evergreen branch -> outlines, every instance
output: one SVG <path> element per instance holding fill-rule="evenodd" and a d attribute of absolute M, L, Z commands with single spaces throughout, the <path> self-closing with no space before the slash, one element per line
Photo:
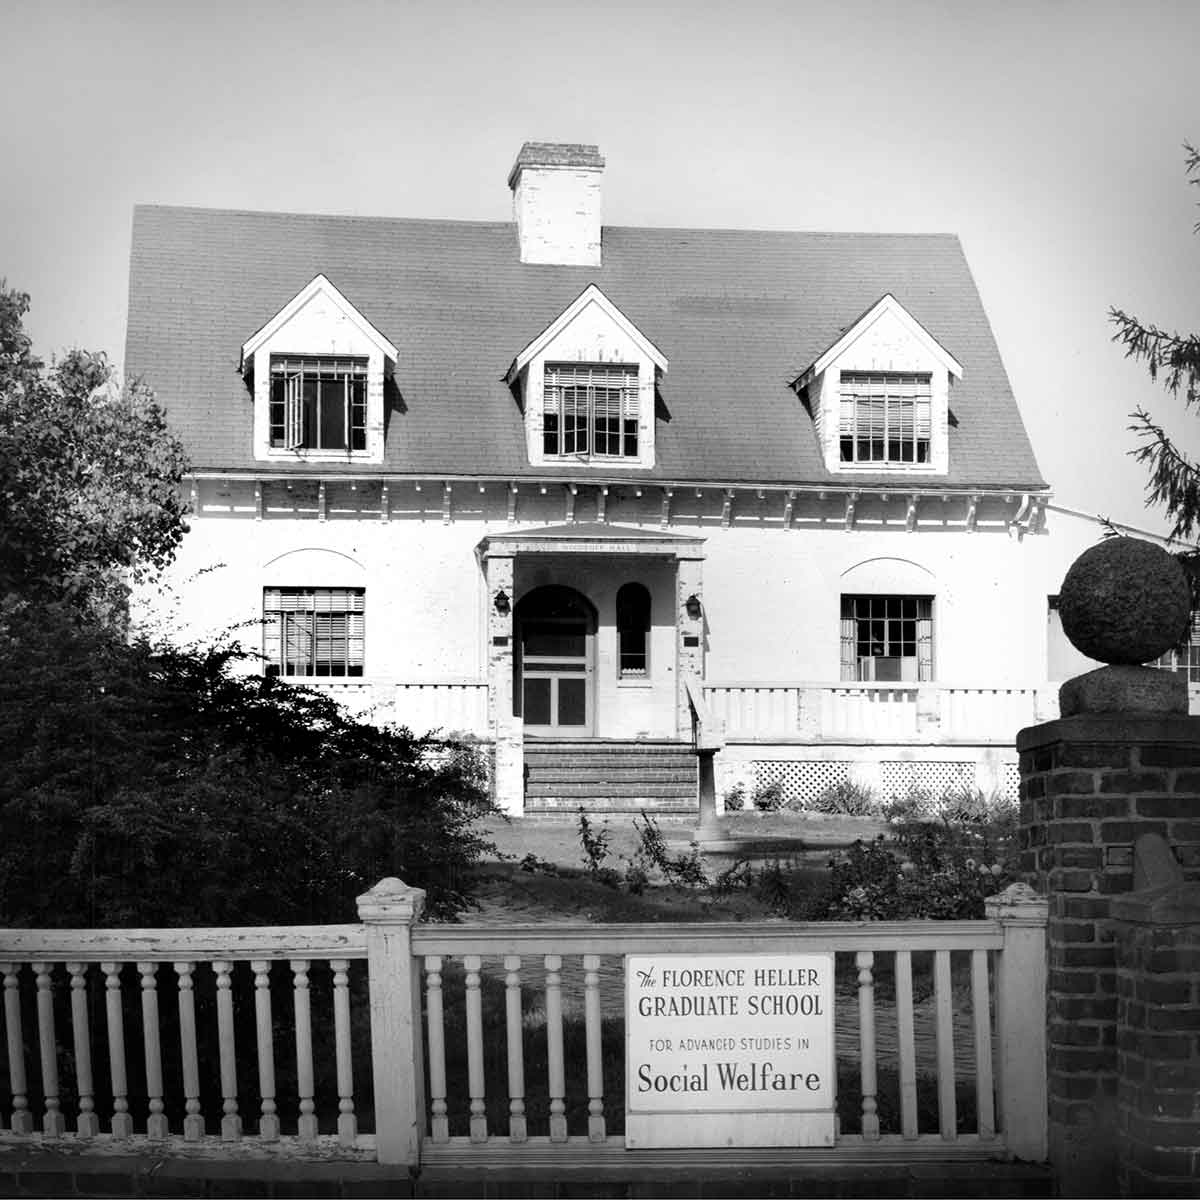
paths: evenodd
<path fill-rule="evenodd" d="M 1148 504 L 1162 503 L 1175 520 L 1171 536 L 1175 538 L 1190 539 L 1194 531 L 1200 531 L 1200 467 L 1179 451 L 1163 429 L 1152 421 L 1148 413 L 1140 407 L 1131 415 L 1134 422 L 1127 428 L 1143 440 L 1143 444 L 1127 452 L 1149 470 L 1149 478 L 1147 484 Z"/>
<path fill-rule="evenodd" d="M 1125 357 L 1143 361 L 1146 365 L 1152 380 L 1158 381 L 1160 372 L 1164 373 L 1163 385 L 1173 396 L 1183 389 L 1186 406 L 1200 402 L 1200 335 L 1183 335 L 1167 332 L 1152 324 L 1144 324 L 1118 308 L 1110 308 L 1109 319 L 1117 328 L 1111 339 L 1124 347 Z"/>

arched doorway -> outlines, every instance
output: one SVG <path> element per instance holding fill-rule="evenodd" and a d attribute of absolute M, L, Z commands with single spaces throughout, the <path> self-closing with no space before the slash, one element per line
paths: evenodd
<path fill-rule="evenodd" d="M 586 598 L 573 589 L 558 584 L 535 588 L 517 603 L 514 616 L 514 712 L 522 717 L 526 733 L 534 736 L 583 737 L 592 735 L 594 727 L 593 677 L 595 652 L 596 610 Z"/>

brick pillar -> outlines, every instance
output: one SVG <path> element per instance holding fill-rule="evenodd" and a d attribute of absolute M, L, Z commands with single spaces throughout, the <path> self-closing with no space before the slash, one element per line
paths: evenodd
<path fill-rule="evenodd" d="M 1117 1023 L 1117 965 L 1111 907 L 1114 898 L 1133 889 L 1133 841 L 1144 832 L 1163 833 L 1190 875 L 1200 877 L 1200 719 L 1181 715 L 1082 713 L 1020 731 L 1017 742 L 1021 772 L 1021 865 L 1024 878 L 1048 899 L 1047 956 L 1047 1027 L 1049 1150 L 1063 1196 L 1111 1195 L 1117 1170 L 1116 1103 L 1118 1088 Z"/>
<path fill-rule="evenodd" d="M 1200 885 L 1181 883 L 1114 898 L 1112 909 L 1118 951 L 1117 1104 L 1119 1174 L 1122 1196 L 1200 1196 Z"/>

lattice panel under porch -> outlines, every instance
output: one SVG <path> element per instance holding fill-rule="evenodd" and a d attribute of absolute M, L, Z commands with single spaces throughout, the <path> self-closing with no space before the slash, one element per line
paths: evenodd
<path fill-rule="evenodd" d="M 884 798 L 902 798 L 914 792 L 927 793 L 937 801 L 947 792 L 965 788 L 973 789 L 975 785 L 975 764 L 970 762 L 925 761 L 885 761 L 880 764 L 881 790 Z"/>
<path fill-rule="evenodd" d="M 758 790 L 776 783 L 781 787 L 783 803 L 806 809 L 829 788 L 848 782 L 851 763 L 847 761 L 756 761 L 754 765 L 755 773 L 755 785 Z"/>
<path fill-rule="evenodd" d="M 1004 767 L 1002 793 L 1005 799 L 1014 802 L 1018 801 L 1019 795 L 1020 772 L 1018 763 L 1007 763 Z"/>

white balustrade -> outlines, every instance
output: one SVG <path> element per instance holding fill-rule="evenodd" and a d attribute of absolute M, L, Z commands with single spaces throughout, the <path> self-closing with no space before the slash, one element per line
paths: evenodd
<path fill-rule="evenodd" d="M 358 1145 L 353 1086 L 349 973 L 351 961 L 367 956 L 362 926 L 273 929 L 58 931 L 0 930 L 0 970 L 10 1109 L 0 1115 L 7 1136 L 79 1139 L 81 1146 L 109 1129 L 113 1139 L 124 1143 L 153 1142 L 157 1154 L 174 1144 L 243 1141 L 241 1098 L 254 1089 L 263 1101 L 258 1143 L 281 1139 L 276 1101 L 273 1018 L 287 1019 L 270 1003 L 271 966 L 278 962 L 291 964 L 294 1001 L 295 1064 L 296 1145 L 310 1145 L 321 1140 L 315 1083 L 311 969 L 315 957 L 325 958 L 330 968 L 338 1099 L 325 1116 L 330 1141 L 354 1153 Z M 254 1018 L 254 1066 L 237 1058 L 234 994 L 238 977 L 255 999 L 246 1014 Z M 135 998 L 141 1013 L 141 1065 L 136 1069 L 131 1106 L 125 1003 Z M 30 1110 L 27 1059 L 36 1053 L 42 1115 Z M 67 1060 L 73 1065 L 73 1087 L 60 1088 L 60 1071 Z M 160 1004 L 163 980 L 175 980 L 174 997 Z M 91 996 L 103 997 L 103 1015 L 91 1013 Z M 95 1061 L 108 1063 L 97 1088 Z M 30 1013 L 36 1024 L 36 1037 L 27 1038 Z M 206 1126 L 205 1104 L 213 1105 L 211 1128 Z"/>
<path fill-rule="evenodd" d="M 1010 744 L 1017 730 L 1035 722 L 1043 710 L 1038 689 L 1031 687 L 1001 687 L 928 683 L 812 682 L 737 682 L 707 681 L 704 685 L 706 704 L 724 724 L 727 737 L 740 740 L 908 742 L 931 743 L 954 741 Z"/>
<path fill-rule="evenodd" d="M 1044 902 L 1012 893 L 990 903 L 988 920 L 933 922 L 487 926 L 419 924 L 420 896 L 391 881 L 368 894 L 363 925 L 264 930 L 0 931 L 0 966 L 11 1099 L 5 1138 L 77 1137 L 84 1148 L 104 1125 L 126 1145 L 153 1142 L 156 1155 L 202 1141 L 209 1157 L 233 1141 L 239 1154 L 377 1155 L 384 1162 L 462 1163 L 474 1155 L 535 1153 L 568 1167 L 574 1154 L 620 1152 L 624 1140 L 605 1112 L 604 1057 L 620 1056 L 621 966 L 625 954 L 832 953 L 838 956 L 837 1053 L 859 1070 L 862 1119 L 835 1142 L 844 1155 L 1044 1156 L 1043 1044 L 1033 1016 L 1044 999 Z M 353 1084 L 351 963 L 366 958 L 369 973 L 376 1114 L 388 1108 L 403 1125 L 358 1135 Z M 122 968 L 140 995 L 143 1073 L 128 1079 Z M 880 1076 L 898 1080 L 899 1117 L 881 1119 Z M 68 1045 L 73 1053 L 76 1089 L 60 1095 L 56 1064 Z M 40 1062 L 39 1117 L 31 1110 L 25 1058 L 36 1053 Z M 525 1043 L 546 1047 L 546 1074 L 527 1081 Z M 973 1074 L 975 1116 L 960 1133 L 960 1102 Z M 243 1133 L 241 1115 L 252 1096 L 262 1101 L 255 1134 Z M 970 1011 L 956 1014 L 953 987 L 969 983 Z M 937 1117 L 919 1113 L 918 1094 L 937 1093 Z M 176 979 L 176 999 L 159 1007 L 160 979 Z M 106 1019 L 91 1023 L 88 1000 L 103 994 Z M 97 1091 L 92 1061 L 106 1055 L 110 1070 Z M 932 982 L 932 998 L 916 1001 L 917 971 Z M 276 1095 L 276 1033 L 280 1057 L 288 1060 Z M 318 1052 L 336 1059 L 336 1071 L 316 1069 Z M 70 989 L 55 1028 L 55 994 Z M 36 1015 L 36 1039 L 22 1029 L 23 993 L 26 1024 Z M 933 1046 L 937 1064 L 918 1059 L 921 1046 Z M 493 1028 L 507 1046 L 489 1046 Z M 332 1021 L 333 1044 L 319 1026 Z"/>

